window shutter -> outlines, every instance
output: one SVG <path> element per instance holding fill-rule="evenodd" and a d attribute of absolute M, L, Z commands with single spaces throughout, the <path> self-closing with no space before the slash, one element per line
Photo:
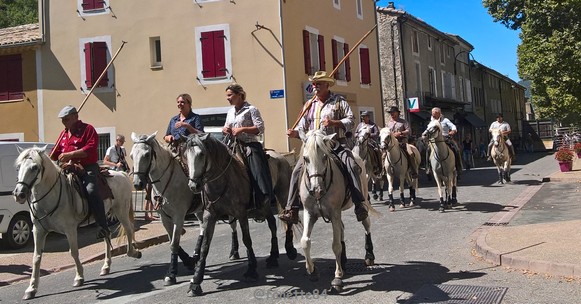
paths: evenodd
<path fill-rule="evenodd" d="M 212 78 L 216 76 L 215 66 L 213 61 L 214 45 L 213 40 L 213 36 L 212 32 L 202 32 L 200 40 L 201 40 L 202 52 L 202 72 L 203 78 Z"/>
<path fill-rule="evenodd" d="M 93 83 L 96 79 L 93 78 L 92 56 L 92 43 L 84 43 L 85 70 L 85 76 L 86 74 L 85 84 L 87 88 L 91 88 L 93 85 Z"/>
<path fill-rule="evenodd" d="M 93 81 L 97 81 L 98 78 L 105 69 L 107 65 L 107 52 L 108 50 L 106 42 L 93 42 L 93 59 L 92 57 L 93 63 Z M 98 87 L 107 87 L 109 83 L 107 72 L 98 84 L 94 84 Z"/>
<path fill-rule="evenodd" d="M 326 70 L 325 65 L 325 57 L 324 40 L 324 36 L 320 35 L 318 35 L 318 41 L 319 57 L 320 69 L 321 71 L 325 71 Z"/>
<path fill-rule="evenodd" d="M 0 101 L 3 101 L 8 100 L 9 90 L 8 81 L 10 72 L 9 69 L 9 56 L 0 56 Z"/>
<path fill-rule="evenodd" d="M 339 58 L 338 60 L 338 58 L 337 41 L 334 39 L 331 40 L 332 44 L 332 56 L 333 68 L 335 68 L 337 66 Z M 335 79 L 339 79 L 339 77 L 338 73 L 335 73 L 334 76 Z"/>
<path fill-rule="evenodd" d="M 215 73 L 215 77 L 225 77 L 227 72 L 225 58 L 225 40 L 226 38 L 223 30 L 219 30 L 214 32 L 214 53 Z"/>
<path fill-rule="evenodd" d="M 93 0 L 83 0 L 82 5 L 83 10 L 88 10 L 95 9 L 95 1 Z"/>
<path fill-rule="evenodd" d="M 94 8 L 96 9 L 100 9 L 104 8 L 105 1 L 103 0 L 94 0 Z"/>
<path fill-rule="evenodd" d="M 364 48 L 360 48 L 360 52 L 361 78 L 361 83 L 364 84 L 371 84 L 370 73 L 369 50 L 370 49 Z"/>
<path fill-rule="evenodd" d="M 20 55 L 14 55 L 8 62 L 8 72 L 9 70 L 8 79 L 8 87 L 7 85 L 8 93 L 8 100 L 23 99 L 22 67 L 22 59 Z"/>
<path fill-rule="evenodd" d="M 310 33 L 306 30 L 303 30 L 303 41 L 304 61 L 305 72 L 308 76 L 312 74 L 311 70 L 312 70 L 311 58 L 310 49 L 310 42 L 309 37 Z"/>
<path fill-rule="evenodd" d="M 351 73 L 350 60 L 348 56 L 344 63 L 345 65 L 346 78 L 345 78 L 347 82 L 351 81 Z M 349 45 L 346 43 L 345 42 L 343 46 L 344 48 L 344 54 L 347 55 L 349 51 Z"/>

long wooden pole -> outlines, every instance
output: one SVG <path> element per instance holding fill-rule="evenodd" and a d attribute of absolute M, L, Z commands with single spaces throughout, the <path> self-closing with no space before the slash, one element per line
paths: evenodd
<path fill-rule="evenodd" d="M 124 46 L 127 42 L 123 40 L 121 45 L 114 55 L 98 78 L 97 80 L 91 88 L 89 92 L 85 97 L 81 104 L 77 110 L 77 112 L 80 112 L 82 108 L 88 99 L 92 94 L 94 90 L 102 79 L 106 74 L 109 68 L 112 64 Z M 57 140 L 55 145 L 49 155 L 51 159 L 55 150 L 55 149 L 61 140 L 65 133 L 66 132 L 61 132 L 58 139 Z"/>
<path fill-rule="evenodd" d="M 376 23 L 373 28 L 372 28 L 357 42 L 339 62 L 332 71 L 329 75 L 329 77 L 333 77 L 340 67 L 349 57 L 357 48 L 364 40 L 366 38 L 376 29 L 377 25 Z M 316 97 L 316 95 L 315 95 L 306 103 L 299 115 L 297 119 L 291 128 L 292 129 L 296 128 L 296 127 L 302 118 L 309 110 Z"/>

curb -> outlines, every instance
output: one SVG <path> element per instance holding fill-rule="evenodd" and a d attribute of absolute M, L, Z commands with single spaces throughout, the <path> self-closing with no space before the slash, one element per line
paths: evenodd
<path fill-rule="evenodd" d="M 486 242 L 487 235 L 489 230 L 494 228 L 503 229 L 497 226 L 506 225 L 526 203 L 542 188 L 542 185 L 532 186 L 528 187 L 513 200 L 510 205 L 517 207 L 503 214 L 497 213 L 486 223 L 491 225 L 484 225 L 472 234 L 476 239 L 474 249 L 477 255 L 487 261 L 495 265 L 558 276 L 573 277 L 581 277 L 581 265 L 566 263 L 559 263 L 540 260 L 532 260 L 501 252 L 489 246 Z M 554 173 L 548 177 L 542 179 L 543 182 L 554 181 L 575 181 L 575 178 L 563 178 L 553 179 Z"/>
<path fill-rule="evenodd" d="M 167 234 L 163 234 L 163 235 L 151 237 L 141 241 L 134 242 L 137 249 L 141 250 L 152 246 L 164 243 L 169 241 L 169 237 Z M 111 253 L 112 257 L 119 256 L 127 253 L 127 244 L 122 244 L 120 245 L 113 245 Z M 70 269 L 75 267 L 74 261 L 70 263 L 57 268 L 53 268 L 47 271 L 48 272 L 40 277 L 42 277 L 58 272 Z M 105 256 L 104 252 L 86 258 L 83 260 L 81 260 L 81 264 L 84 265 L 89 264 L 96 261 L 103 260 Z M 8 285 L 21 281 L 25 280 L 30 279 L 30 275 L 19 275 L 9 279 L 3 280 L 2 283 L 6 283 Z"/>

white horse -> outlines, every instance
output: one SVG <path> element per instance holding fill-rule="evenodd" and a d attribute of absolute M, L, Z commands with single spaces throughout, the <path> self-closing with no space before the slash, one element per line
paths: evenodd
<path fill-rule="evenodd" d="M 420 153 L 416 147 L 412 145 L 406 144 L 408 151 L 403 151 L 397 139 L 389 128 L 382 128 L 380 131 L 380 148 L 386 152 L 386 155 L 384 161 L 384 166 L 388 182 L 389 207 L 390 211 L 395 211 L 393 194 L 394 188 L 394 181 L 397 176 L 399 181 L 400 201 L 400 205 L 402 208 L 406 206 L 404 192 L 404 188 L 406 181 L 408 185 L 410 193 L 410 206 L 415 205 L 416 195 L 416 190 L 418 187 L 418 178 L 411 178 L 410 168 L 413 165 L 408 162 L 408 159 L 404 153 L 413 153 L 413 159 L 418 169 L 420 162 Z"/>
<path fill-rule="evenodd" d="M 54 231 L 65 235 L 69 243 L 70 251 L 76 266 L 76 273 L 73 286 L 77 287 L 84 284 L 83 268 L 80 260 L 77 236 L 77 229 L 80 224 L 88 220 L 89 210 L 87 201 L 74 186 L 71 174 L 67 175 L 49 159 L 45 152 L 46 147 L 42 148 L 35 147 L 24 150 L 19 148 L 20 154 L 16 161 L 18 176 L 17 183 L 13 193 L 16 202 L 29 205 L 33 222 L 34 248 L 34 254 L 30 284 L 25 293 L 23 299 L 33 299 L 38 291 L 40 266 L 47 234 Z M 132 186 L 126 172 L 109 171 L 111 176 L 107 178 L 107 183 L 111 189 L 114 198 L 104 199 L 105 209 L 120 221 L 122 228 L 119 235 L 126 234 L 128 245 L 127 255 L 136 258 L 141 258 L 141 253 L 134 246 L 133 207 L 131 199 Z M 101 269 L 100 275 L 109 274 L 111 263 L 111 246 L 110 239 L 105 239 L 106 248 L 104 264 Z"/>
<path fill-rule="evenodd" d="M 493 161 L 497 168 L 499 179 L 498 183 L 510 182 L 511 180 L 510 176 L 511 162 L 511 158 L 509 152 L 509 148 L 506 143 L 500 129 L 492 129 L 491 133 L 493 142 L 493 146 L 491 150 L 491 156 Z"/>
<path fill-rule="evenodd" d="M 371 180 L 373 188 L 372 191 L 373 199 L 383 201 L 383 170 L 381 162 L 381 151 L 379 151 L 379 146 L 371 137 L 371 129 L 367 126 L 363 126 L 355 135 L 355 145 L 353 149 L 353 153 L 358 155 L 364 162 L 366 171 L 367 181 Z M 377 192 L 379 192 L 379 197 L 377 193 Z"/>
<path fill-rule="evenodd" d="M 335 277 L 331 284 L 334 291 L 341 291 L 343 287 L 343 278 L 346 259 L 344 236 L 344 227 L 341 215 L 342 211 L 350 208 L 353 204 L 351 197 L 347 195 L 348 182 L 345 178 L 338 164 L 340 161 L 330 147 L 334 144 L 333 135 L 325 135 L 321 130 L 311 130 L 307 135 L 307 139 L 303 148 L 303 170 L 300 181 L 299 195 L 304 207 L 303 219 L 304 227 L 301 243 L 306 259 L 306 268 L 311 280 L 318 280 L 318 272 L 311 257 L 311 235 L 314 225 L 320 216 L 327 222 L 331 221 L 333 232 L 333 239 L 332 248 L 336 258 L 336 264 Z M 369 217 L 362 222 L 366 232 L 365 239 L 365 265 L 373 265 L 375 257 L 373 251 L 373 246 L 371 236 L 371 222 Z M 357 163 L 361 169 L 360 179 L 365 182 L 366 171 L 363 162 L 355 153 L 354 155 Z M 370 214 L 379 214 L 371 206 L 367 198 L 364 203 Z M 364 197 L 368 191 L 366 182 L 361 184 Z"/>
<path fill-rule="evenodd" d="M 455 163 L 455 156 L 452 150 L 445 141 L 442 134 L 442 127 L 439 120 L 432 120 L 424 133 L 429 140 L 430 153 L 429 158 L 434 178 L 437 184 L 440 201 L 439 211 L 444 213 L 444 210 L 451 207 L 451 205 L 457 202 L 457 198 L 456 194 L 457 190 L 457 175 Z M 444 194 L 446 198 L 444 201 Z"/>

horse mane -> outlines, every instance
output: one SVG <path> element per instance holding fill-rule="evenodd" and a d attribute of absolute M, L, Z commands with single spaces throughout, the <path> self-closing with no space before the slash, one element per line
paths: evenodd
<path fill-rule="evenodd" d="M 224 143 L 220 141 L 215 137 L 208 133 L 203 134 L 193 134 L 189 135 L 186 144 L 188 148 L 194 146 L 198 146 L 202 151 L 205 154 L 212 159 L 212 163 L 214 163 L 217 168 L 223 168 L 227 167 L 228 163 L 230 162 L 230 158 L 234 156 L 231 151 Z"/>
<path fill-rule="evenodd" d="M 310 159 L 311 158 L 315 157 L 317 153 L 317 147 L 319 147 L 325 154 L 330 155 L 332 154 L 332 149 L 330 145 L 326 139 L 325 134 L 320 130 L 312 130 L 307 133 L 307 140 L 305 144 L 305 150 Z"/>
<path fill-rule="evenodd" d="M 33 159 L 34 162 L 44 164 L 46 160 L 47 161 L 52 163 L 49 159 L 45 152 L 44 148 L 34 146 L 23 151 L 19 155 L 16 160 L 15 163 L 17 165 L 21 164 L 25 159 L 29 158 Z M 57 166 L 54 167 L 58 168 Z"/>

